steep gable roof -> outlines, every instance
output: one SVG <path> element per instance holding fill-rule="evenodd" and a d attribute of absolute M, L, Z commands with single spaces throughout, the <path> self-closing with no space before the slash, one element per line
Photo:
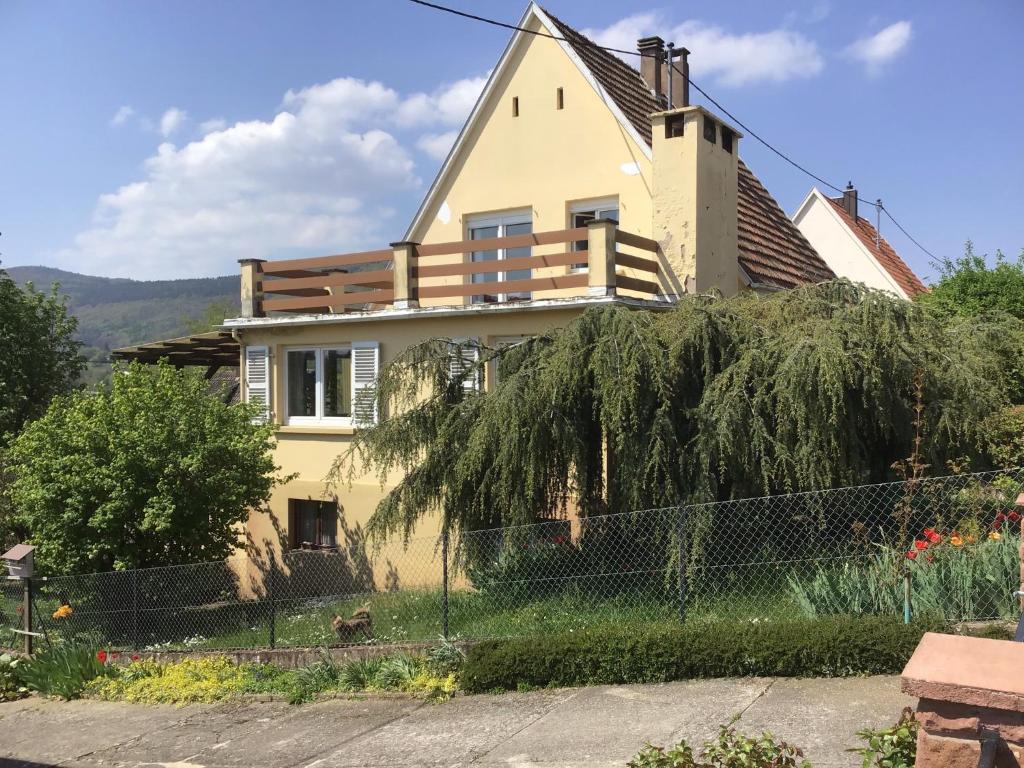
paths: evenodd
<path fill-rule="evenodd" d="M 806 283 L 834 279 L 835 275 L 750 169 L 740 159 L 738 185 L 738 234 L 739 262 L 753 284 L 776 288 L 787 288 Z M 662 109 L 638 71 L 614 55 L 598 47 L 587 38 L 544 9 L 546 15 L 569 44 L 648 146 L 652 144 L 650 114 Z"/>
<path fill-rule="evenodd" d="M 856 222 L 842 204 L 842 199 L 827 198 L 843 222 L 893 279 L 908 297 L 912 297 L 916 294 L 928 291 L 923 283 L 868 220 L 858 215 Z"/>

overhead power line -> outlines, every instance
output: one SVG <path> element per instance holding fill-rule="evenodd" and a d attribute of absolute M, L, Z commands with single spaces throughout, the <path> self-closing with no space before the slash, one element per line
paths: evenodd
<path fill-rule="evenodd" d="M 408 0 L 412 3 L 467 19 L 510 30 L 529 34 L 575 45 L 582 45 L 614 53 L 645 58 L 649 56 L 640 52 L 600 45 L 581 36 L 581 40 L 571 40 L 539 30 L 534 30 L 482 16 L 424 0 Z M 774 146 L 734 115 L 689 77 L 672 62 L 673 71 L 687 78 L 689 84 L 746 133 L 784 161 L 804 174 L 837 193 L 842 194 L 844 190 L 811 171 Z M 922 245 L 894 218 L 889 210 L 882 205 L 881 200 L 873 203 L 861 198 L 858 193 L 858 199 L 881 210 L 913 244 L 933 259 L 937 260 L 933 253 Z"/>

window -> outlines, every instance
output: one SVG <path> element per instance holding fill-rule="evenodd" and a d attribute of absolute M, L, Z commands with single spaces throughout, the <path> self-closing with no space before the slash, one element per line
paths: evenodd
<path fill-rule="evenodd" d="M 519 117 L 519 102 L 518 97 L 512 97 L 512 111 L 513 117 Z"/>
<path fill-rule="evenodd" d="M 296 499 L 289 499 L 289 522 L 288 535 L 290 549 L 334 549 L 338 547 L 337 538 L 338 506 L 333 502 Z"/>
<path fill-rule="evenodd" d="M 591 221 L 600 220 L 607 220 L 619 223 L 619 212 L 617 199 L 609 201 L 583 203 L 572 207 L 570 214 L 570 228 L 586 227 Z M 572 242 L 572 251 L 588 251 L 588 241 L 585 239 Z M 572 264 L 571 271 L 581 271 L 586 269 L 588 265 L 584 262 Z"/>
<path fill-rule="evenodd" d="M 271 416 L 270 405 L 270 370 L 269 349 L 265 346 L 246 346 L 245 351 L 245 393 L 246 401 L 257 407 L 260 411 L 253 419 L 258 422 L 268 422 Z"/>
<path fill-rule="evenodd" d="M 292 348 L 285 351 L 286 377 L 286 424 L 335 424 L 350 425 L 377 421 L 372 389 L 376 378 L 379 361 L 378 349 L 376 343 L 358 343 L 348 347 L 334 347 Z"/>
<path fill-rule="evenodd" d="M 509 336 L 496 338 L 493 343 L 496 350 L 492 362 L 492 371 L 491 388 L 495 387 L 499 383 L 501 376 L 501 369 L 505 350 L 515 347 L 525 342 L 527 338 L 526 336 Z"/>
<path fill-rule="evenodd" d="M 703 134 L 705 139 L 713 144 L 716 143 L 717 137 L 717 125 L 715 121 L 705 116 L 703 120 Z"/>
<path fill-rule="evenodd" d="M 561 111 L 564 107 L 564 93 L 562 87 L 558 87 L 556 91 L 556 109 Z"/>
<path fill-rule="evenodd" d="M 532 225 L 528 214 L 523 214 L 484 218 L 472 220 L 469 225 L 469 240 L 482 240 L 528 234 L 532 234 Z M 498 248 L 472 252 L 471 260 L 475 263 L 505 260 L 531 256 L 532 250 L 530 245 L 511 248 Z M 532 278 L 532 269 L 514 269 L 510 270 L 474 274 L 470 277 L 473 283 L 482 283 L 527 280 Z M 516 291 L 504 293 L 497 292 L 474 295 L 471 299 L 471 303 L 489 303 L 527 301 L 533 297 L 530 291 Z"/>
<path fill-rule="evenodd" d="M 725 126 L 722 126 L 721 131 L 721 144 L 724 150 L 730 154 L 733 152 L 734 132 L 729 128 Z"/>

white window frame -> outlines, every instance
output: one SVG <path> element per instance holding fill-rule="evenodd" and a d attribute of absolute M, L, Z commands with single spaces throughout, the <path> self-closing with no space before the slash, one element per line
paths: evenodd
<path fill-rule="evenodd" d="M 491 226 L 496 226 L 499 230 L 497 237 L 505 237 L 505 226 L 512 225 L 530 224 L 533 232 L 533 218 L 531 209 L 524 209 L 496 215 L 467 216 L 466 221 L 466 240 L 471 240 L 471 231 L 476 228 Z M 499 248 L 495 264 L 496 268 L 506 257 L 504 248 Z M 506 281 L 506 271 L 497 268 L 493 271 L 498 274 L 498 282 Z M 497 293 L 498 303 L 504 303 L 509 301 L 508 294 Z M 481 301 L 474 301 L 474 296 L 469 297 L 471 303 L 485 303 Z M 485 263 L 483 262 L 472 262 L 472 251 L 467 255 L 472 263 Z M 515 299 L 519 301 L 532 300 L 532 292 L 529 292 L 531 299 Z M 531 279 L 534 271 L 530 269 Z M 469 279 L 472 283 L 472 274 Z"/>
<path fill-rule="evenodd" d="M 354 426 L 353 416 L 343 417 L 324 417 L 324 360 L 327 352 L 348 352 L 351 360 L 353 345 L 342 345 L 316 346 L 290 346 L 284 348 L 284 424 L 289 425 Z M 316 356 L 315 416 L 294 416 L 289 413 L 290 395 L 289 355 L 293 352 L 314 352 Z M 351 392 L 353 412 L 355 407 L 355 391 Z"/>
<path fill-rule="evenodd" d="M 499 382 L 499 376 L 498 371 L 500 360 L 504 350 L 518 346 L 527 341 L 531 337 L 527 335 L 512 335 L 496 337 L 492 340 L 492 346 L 495 350 L 494 356 L 490 363 L 490 369 L 488 372 L 490 377 L 489 388 L 492 392 Z"/>
<path fill-rule="evenodd" d="M 600 213 L 605 213 L 613 209 L 619 212 L 621 219 L 621 211 L 618 197 L 609 197 L 593 200 L 589 200 L 572 203 L 569 207 L 567 222 L 569 230 L 574 228 L 574 217 L 578 214 L 594 212 L 595 218 L 600 218 Z M 570 273 L 584 273 L 588 271 L 588 266 L 569 266 Z M 572 251 L 576 251 L 575 242 L 571 244 Z"/>

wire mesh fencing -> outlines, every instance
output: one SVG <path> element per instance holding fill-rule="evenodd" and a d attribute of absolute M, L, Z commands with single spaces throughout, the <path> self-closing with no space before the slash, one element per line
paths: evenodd
<path fill-rule="evenodd" d="M 611 626 L 845 614 L 933 616 L 955 621 L 1017 618 L 1021 609 L 1014 594 L 1020 583 L 1020 515 L 1014 501 L 1024 487 L 1024 470 L 1009 470 L 641 511 L 462 533 L 457 539 L 421 538 L 376 551 L 361 544 L 334 551 L 292 551 L 272 560 L 240 557 L 221 562 L 34 580 L 36 628 L 58 640 L 121 649 L 158 650 L 251 648 L 430 641 L 444 635 L 469 639 L 580 630 Z M 0 592 L 0 628 L 18 620 L 19 587 Z"/>

